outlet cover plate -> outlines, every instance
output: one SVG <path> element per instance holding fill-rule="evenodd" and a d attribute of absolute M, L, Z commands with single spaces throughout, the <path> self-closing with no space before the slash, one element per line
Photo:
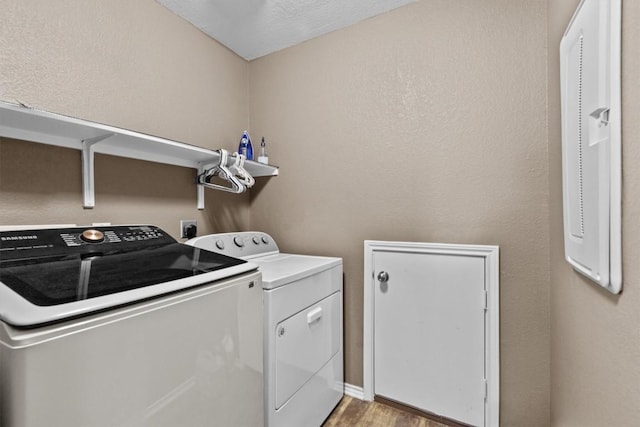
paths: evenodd
<path fill-rule="evenodd" d="M 180 237 L 183 238 L 187 238 L 187 234 L 186 233 L 187 227 L 191 226 L 192 225 L 197 227 L 197 221 L 195 220 L 180 220 Z"/>

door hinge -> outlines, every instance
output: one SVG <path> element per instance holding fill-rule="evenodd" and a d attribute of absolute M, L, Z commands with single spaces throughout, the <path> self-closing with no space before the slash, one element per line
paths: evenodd
<path fill-rule="evenodd" d="M 488 292 L 485 290 L 483 290 L 483 307 L 485 311 L 487 311 L 489 307 L 488 304 Z"/>
<path fill-rule="evenodd" d="M 486 379 L 483 379 L 484 387 L 484 401 L 487 401 L 488 397 L 488 383 Z"/>

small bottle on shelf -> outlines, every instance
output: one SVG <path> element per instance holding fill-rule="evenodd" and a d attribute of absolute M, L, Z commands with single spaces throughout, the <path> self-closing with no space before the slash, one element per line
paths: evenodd
<path fill-rule="evenodd" d="M 238 153 L 244 155 L 247 160 L 253 160 L 253 150 L 251 140 L 249 135 L 246 129 L 243 133 L 238 149 Z"/>
<path fill-rule="evenodd" d="M 263 136 L 260 147 L 260 150 L 258 158 L 258 163 L 268 164 L 268 155 L 267 155 L 265 139 Z"/>
<path fill-rule="evenodd" d="M 247 131 L 244 131 L 240 141 L 238 149 L 238 153 L 243 155 L 246 159 L 247 154 L 248 142 L 248 138 Z"/>

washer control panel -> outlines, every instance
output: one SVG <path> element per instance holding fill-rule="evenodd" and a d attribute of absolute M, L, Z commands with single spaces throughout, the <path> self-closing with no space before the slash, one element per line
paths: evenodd
<path fill-rule="evenodd" d="M 254 256 L 264 256 L 273 253 L 279 253 L 279 249 L 273 238 L 266 233 L 251 231 L 246 232 L 228 233 L 213 234 L 196 237 L 185 242 L 186 244 L 206 249 L 215 252 L 222 253 L 229 256 L 239 258 L 250 258 Z"/>
<path fill-rule="evenodd" d="M 100 229 L 92 228 L 81 230 L 71 230 L 60 233 L 60 236 L 68 247 L 85 245 L 86 244 L 138 242 L 142 242 L 164 238 L 165 236 L 164 232 L 157 227 L 149 226 L 120 226 L 107 228 L 100 227 Z"/>
<path fill-rule="evenodd" d="M 85 254 L 115 252 L 124 252 L 143 249 L 147 247 L 177 243 L 174 239 L 159 228 L 151 225 L 131 225 L 129 226 L 88 227 L 78 227 L 43 229 L 6 231 L 0 232 L 0 261 L 2 262 L 10 260 L 67 255 L 78 253 Z"/>

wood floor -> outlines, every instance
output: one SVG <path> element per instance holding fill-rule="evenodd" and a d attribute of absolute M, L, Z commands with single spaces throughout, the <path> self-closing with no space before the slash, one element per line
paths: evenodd
<path fill-rule="evenodd" d="M 367 402 L 356 399 L 349 396 L 344 396 L 342 400 L 330 416 L 325 422 L 322 427 L 447 427 L 447 425 L 416 415 L 376 402 Z"/>

